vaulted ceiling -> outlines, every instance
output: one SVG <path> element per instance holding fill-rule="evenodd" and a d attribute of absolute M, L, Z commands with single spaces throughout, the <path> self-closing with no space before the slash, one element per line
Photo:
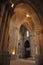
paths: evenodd
<path fill-rule="evenodd" d="M 0 0 L 0 6 L 1 4 L 0 9 L 1 11 L 2 4 L 4 4 L 8 3 L 8 6 L 11 5 L 11 3 L 14 3 L 16 7 L 16 5 L 17 3 L 24 2 L 28 4 L 32 6 L 32 9 L 33 7 L 36 12 L 38 11 L 38 14 L 42 16 L 40 16 L 41 18 L 43 20 L 43 6 L 43 0 Z M 43 25 L 43 21 L 41 22 Z M 30 3 L 31 3 L 32 4 L 30 4 Z M 9 8 L 10 7 L 8 7 L 8 8 Z"/>

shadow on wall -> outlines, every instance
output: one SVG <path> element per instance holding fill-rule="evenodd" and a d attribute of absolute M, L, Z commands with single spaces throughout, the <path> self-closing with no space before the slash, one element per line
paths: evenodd
<path fill-rule="evenodd" d="M 43 55 L 40 55 L 40 56 L 37 62 L 37 65 L 43 65 Z"/>

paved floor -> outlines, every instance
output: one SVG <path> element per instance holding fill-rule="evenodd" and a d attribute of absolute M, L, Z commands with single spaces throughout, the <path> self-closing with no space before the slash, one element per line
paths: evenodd
<path fill-rule="evenodd" d="M 12 60 L 10 61 L 10 65 L 35 65 L 35 61 L 31 60 L 26 59 L 28 60 L 24 59 L 19 59 L 17 60 Z"/>

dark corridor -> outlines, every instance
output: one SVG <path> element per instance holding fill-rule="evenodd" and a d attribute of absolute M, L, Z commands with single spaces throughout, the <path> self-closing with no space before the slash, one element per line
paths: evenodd
<path fill-rule="evenodd" d="M 30 44 L 28 40 L 26 40 L 24 45 L 25 49 L 25 58 L 29 58 L 31 54 L 30 52 L 31 52 L 30 48 Z"/>

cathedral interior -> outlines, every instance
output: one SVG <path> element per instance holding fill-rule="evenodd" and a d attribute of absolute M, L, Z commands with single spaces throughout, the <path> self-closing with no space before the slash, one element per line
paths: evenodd
<path fill-rule="evenodd" d="M 43 65 L 43 0 L 0 0 L 0 65 Z"/>

